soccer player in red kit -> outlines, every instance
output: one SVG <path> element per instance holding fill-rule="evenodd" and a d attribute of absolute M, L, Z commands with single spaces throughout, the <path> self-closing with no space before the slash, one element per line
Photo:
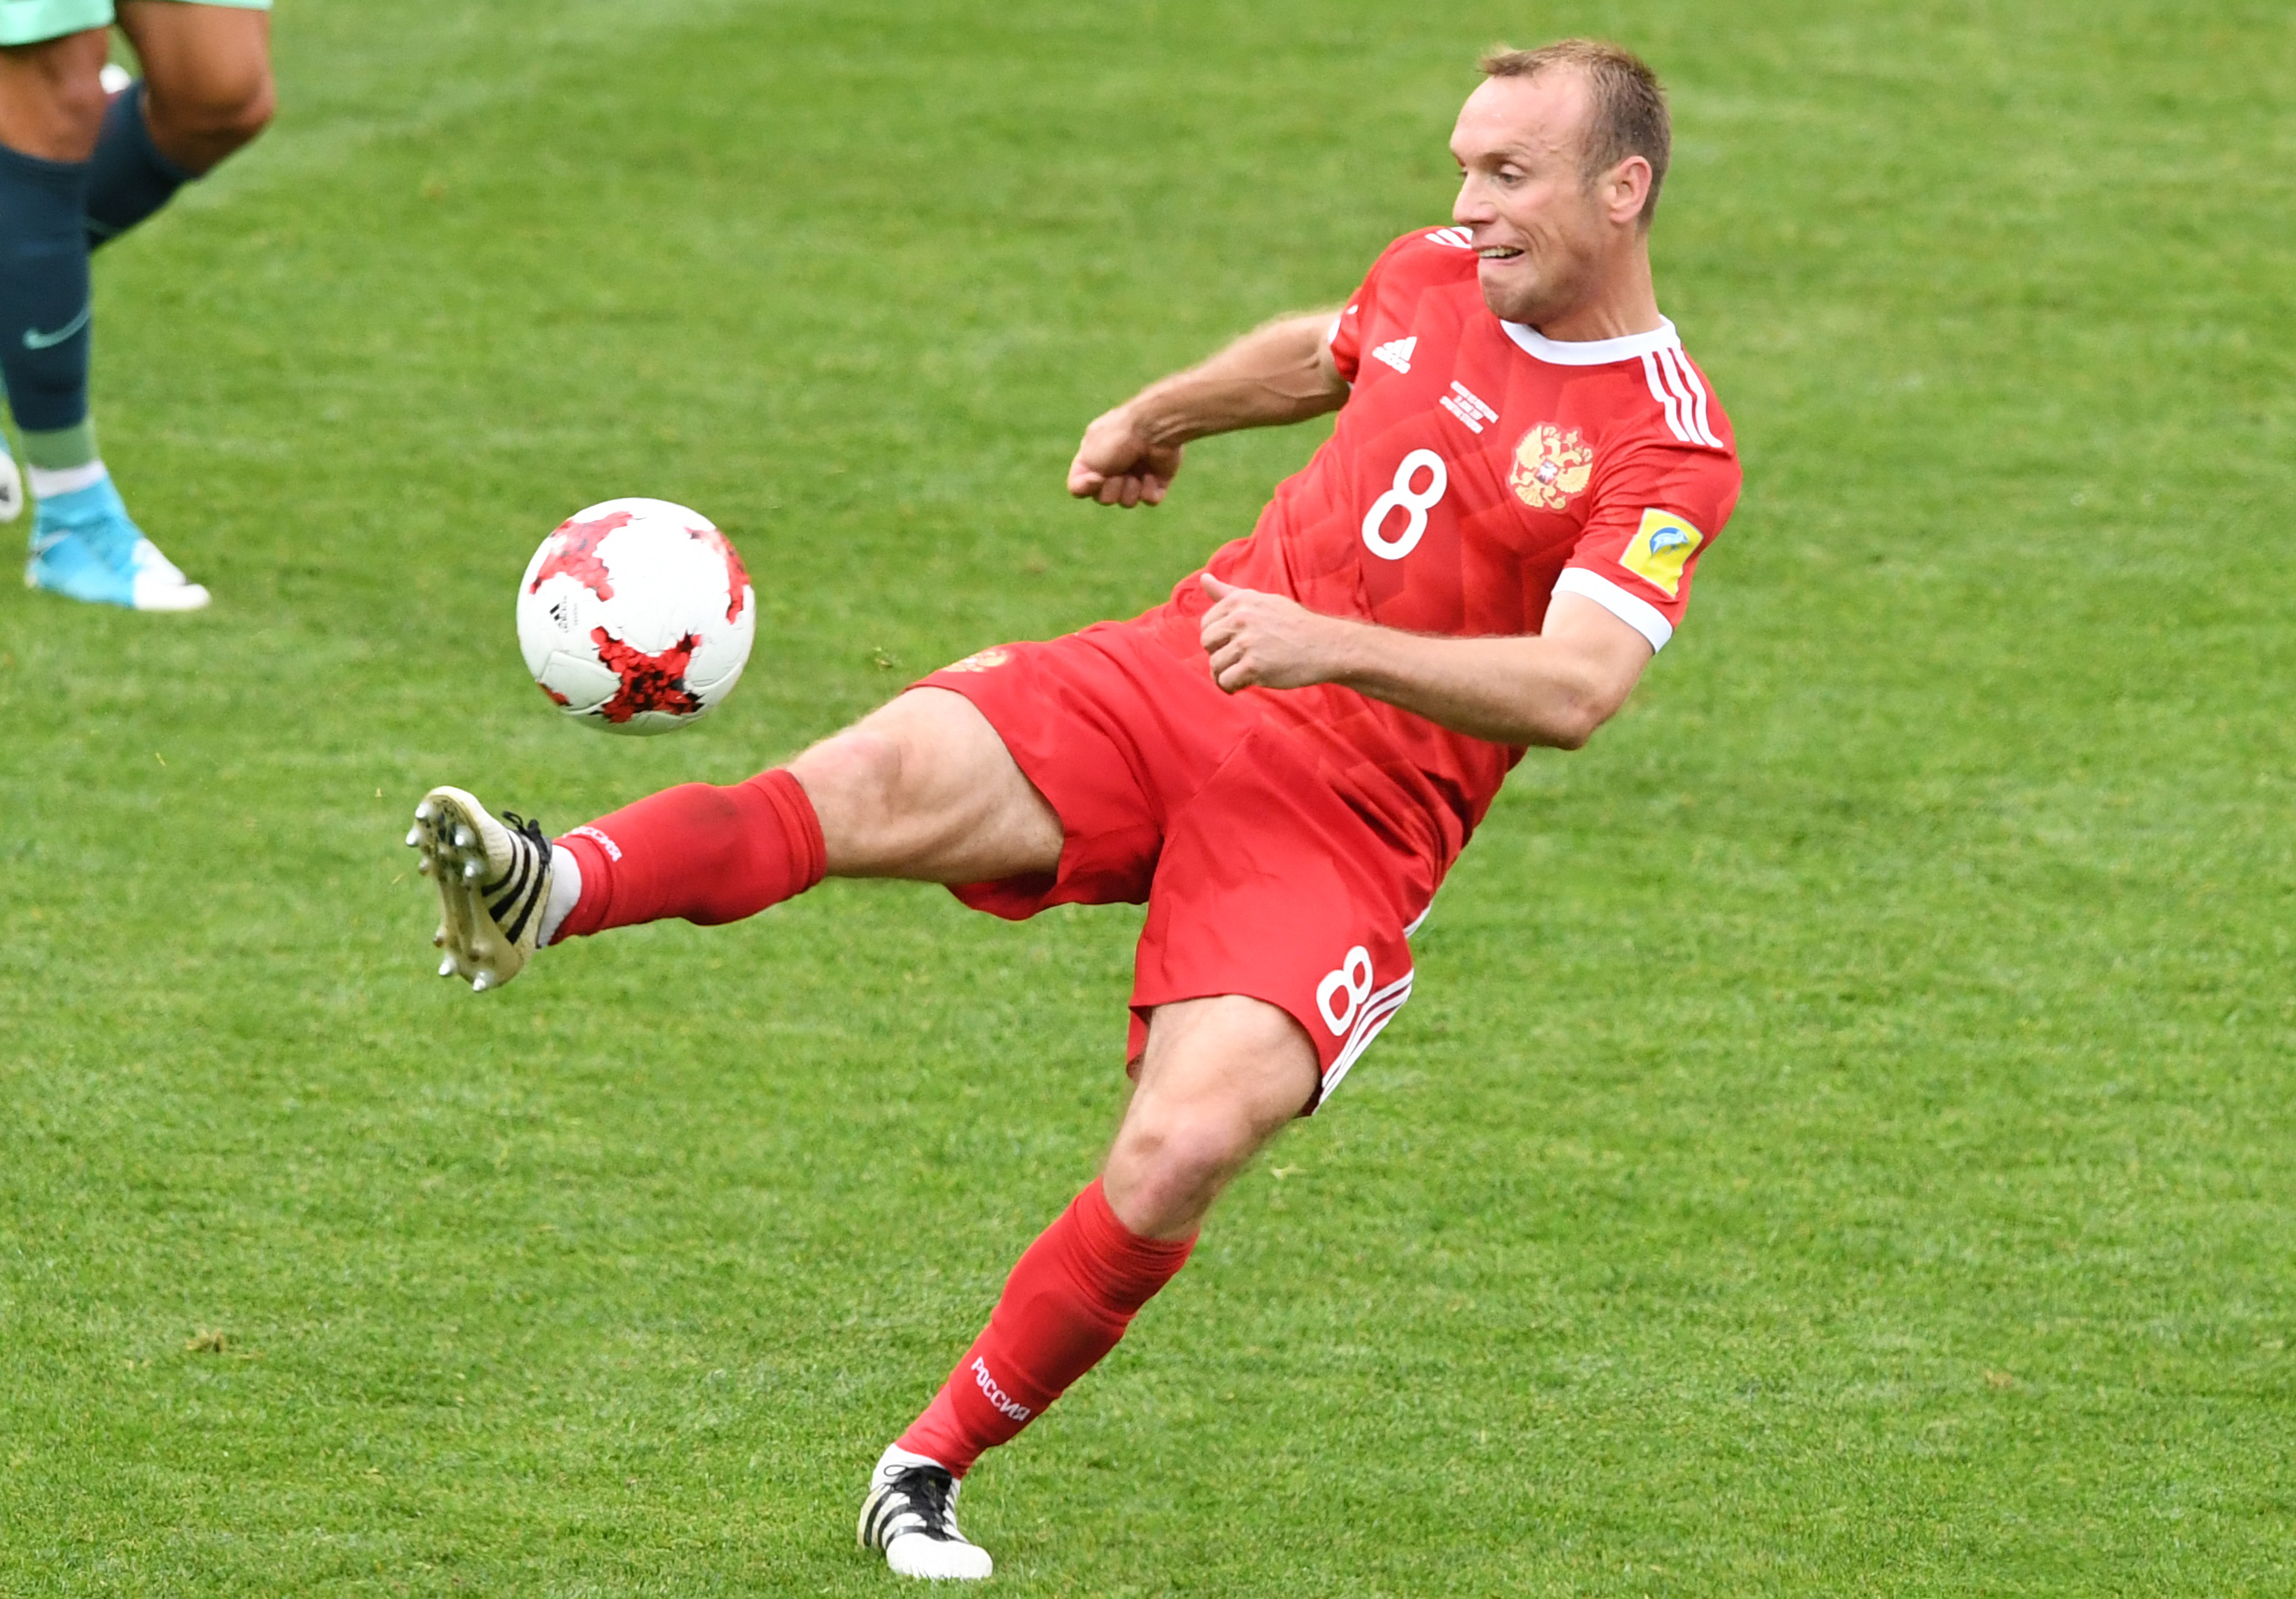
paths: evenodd
<path fill-rule="evenodd" d="M 1413 231 L 1389 247 L 1344 308 L 1272 324 L 1094 421 L 1070 469 L 1070 492 L 1125 507 L 1161 499 L 1190 439 L 1340 412 L 1332 439 L 1276 493 L 1250 537 L 1226 545 L 1154 611 L 1049 642 L 999 644 L 933 674 L 851 728 L 745 783 L 676 787 L 550 840 L 534 823 L 498 822 L 461 789 L 433 790 L 408 837 L 442 890 L 444 973 L 496 987 L 551 941 L 672 915 L 709 925 L 750 915 L 832 874 L 936 881 L 974 906 L 1017 918 L 1060 902 L 1145 901 L 1128 1064 L 1136 1084 L 1101 1174 L 1021 1256 L 980 1337 L 871 1476 L 859 1535 L 906 1576 L 983 1578 L 992 1565 L 954 1519 L 957 1484 L 983 1450 L 1009 1439 L 1111 1349 L 1141 1306 L 1179 1270 L 1218 1193 L 1288 1121 L 1321 1105 L 1411 992 L 1409 933 L 1526 746 L 1578 748 L 1620 705 L 1682 618 L 1695 563 L 1731 514 L 1741 480 L 1728 420 L 1654 300 L 1646 241 L 1669 149 L 1665 102 L 1648 68 L 1617 46 L 1570 41 L 1487 58 L 1450 141 L 1463 176 L 1450 226 Z"/>

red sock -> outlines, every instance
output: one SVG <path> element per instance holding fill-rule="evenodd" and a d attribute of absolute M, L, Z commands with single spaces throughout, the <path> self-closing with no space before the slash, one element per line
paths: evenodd
<path fill-rule="evenodd" d="M 820 824 L 808 797 L 788 770 L 776 768 L 730 787 L 692 783 L 663 791 L 555 840 L 576 857 L 582 875 L 579 898 L 554 936 L 558 939 L 673 916 L 708 926 L 739 920 L 802 892 L 822 881 L 826 852 Z"/>
<path fill-rule="evenodd" d="M 961 1478 L 984 1450 L 1009 1440 L 1114 1347 L 1138 1309 L 1180 1270 L 1195 1241 L 1163 1242 L 1135 1235 L 1117 1218 L 1095 1179 L 1021 1257 L 985 1329 L 931 1404 L 898 1439 L 898 1447 L 933 1459 Z"/>

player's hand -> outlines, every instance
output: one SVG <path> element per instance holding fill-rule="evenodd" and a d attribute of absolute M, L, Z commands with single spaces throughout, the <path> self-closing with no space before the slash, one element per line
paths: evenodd
<path fill-rule="evenodd" d="M 1068 473 L 1068 490 L 1073 496 L 1125 507 L 1160 504 L 1181 464 L 1181 447 L 1156 444 L 1144 435 L 1128 406 L 1120 406 L 1096 418 L 1086 429 Z"/>
<path fill-rule="evenodd" d="M 1201 621 L 1200 638 L 1209 655 L 1215 684 L 1228 693 L 1248 686 L 1295 688 L 1332 680 L 1337 668 L 1337 648 L 1347 622 L 1312 612 L 1287 597 L 1232 586 L 1206 573 L 1200 578 L 1201 587 L 1215 602 Z"/>

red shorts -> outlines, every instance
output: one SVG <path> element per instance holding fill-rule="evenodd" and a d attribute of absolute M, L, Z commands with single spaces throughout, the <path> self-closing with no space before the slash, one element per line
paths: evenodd
<path fill-rule="evenodd" d="M 1104 623 L 1054 641 L 999 645 L 928 676 L 919 684 L 962 693 L 985 714 L 1023 772 L 1059 815 L 1066 836 L 1057 873 L 954 888 L 966 905 L 1017 921 L 1059 903 L 1147 903 L 1149 910 L 1136 956 L 1128 1061 L 1136 1070 L 1152 1008 L 1179 1000 L 1235 994 L 1274 1004 L 1295 1018 L 1318 1049 L 1323 1080 L 1303 1114 L 1321 1103 L 1408 996 L 1414 977 L 1406 936 L 1425 912 L 1441 873 L 1437 861 L 1397 841 L 1404 833 L 1333 776 L 1295 732 L 1260 715 L 1259 690 L 1231 696 L 1217 688 L 1193 629 L 1153 612 L 1130 622 Z"/>

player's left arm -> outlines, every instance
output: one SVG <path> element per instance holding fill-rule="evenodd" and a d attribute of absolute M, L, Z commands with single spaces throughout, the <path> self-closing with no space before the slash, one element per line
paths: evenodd
<path fill-rule="evenodd" d="M 1554 594 L 1538 636 L 1462 638 L 1421 635 L 1312 612 L 1285 596 L 1234 586 L 1206 574 L 1201 583 L 1215 603 L 1201 621 L 1201 635 L 1218 685 L 1230 693 L 1249 686 L 1286 689 L 1333 682 L 1422 716 L 1456 732 L 1512 745 L 1578 749 L 1624 704 L 1654 652 L 1644 635 L 1595 602 L 1570 592 Z"/>
<path fill-rule="evenodd" d="M 1339 313 L 1322 311 L 1281 318 L 1245 335 L 1199 365 L 1165 378 L 1094 421 L 1087 428 L 1070 468 L 1068 488 L 1072 496 L 1124 507 L 1160 504 L 1179 468 L 1184 445 L 1218 433 L 1301 422 L 1339 408 L 1349 394 L 1349 381 L 1340 370 L 1330 345 Z"/>

